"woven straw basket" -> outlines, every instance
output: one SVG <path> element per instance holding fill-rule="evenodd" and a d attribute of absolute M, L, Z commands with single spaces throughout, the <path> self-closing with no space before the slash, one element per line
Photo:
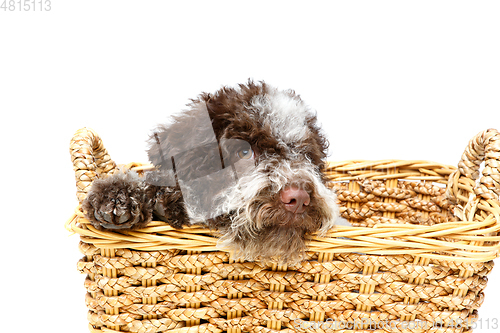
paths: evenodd
<path fill-rule="evenodd" d="M 216 233 L 198 226 L 177 230 L 162 222 L 154 221 L 144 229 L 114 232 L 97 230 L 84 218 L 80 205 L 65 227 L 81 236 L 80 249 L 85 256 L 78 263 L 79 271 L 88 275 L 85 282 L 90 332 L 231 332 L 471 332 L 493 262 L 500 252 L 500 133 L 491 129 L 478 134 L 470 141 L 457 168 L 425 161 L 353 161 L 329 163 L 326 170 L 331 186 L 337 190 L 342 214 L 354 227 L 336 227 L 324 237 L 310 236 L 308 259 L 294 267 L 264 265 L 258 262 L 233 261 L 230 254 L 216 249 Z M 70 150 L 75 170 L 79 202 L 83 200 L 94 179 L 113 173 L 117 169 L 96 133 L 89 129 L 81 129 L 73 137 Z M 152 166 L 133 163 L 126 167 L 142 172 Z"/>

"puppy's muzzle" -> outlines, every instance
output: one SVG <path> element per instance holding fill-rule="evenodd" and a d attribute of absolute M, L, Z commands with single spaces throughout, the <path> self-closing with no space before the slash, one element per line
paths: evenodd
<path fill-rule="evenodd" d="M 300 214 L 305 212 L 310 203 L 310 195 L 305 190 L 295 186 L 291 185 L 285 187 L 280 193 L 280 198 L 283 205 L 286 210 L 295 214 Z"/>

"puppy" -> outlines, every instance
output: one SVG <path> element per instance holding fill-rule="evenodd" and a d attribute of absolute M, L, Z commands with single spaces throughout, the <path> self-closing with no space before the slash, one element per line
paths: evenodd
<path fill-rule="evenodd" d="M 173 118 L 171 124 L 159 126 L 150 137 L 148 155 L 156 169 L 141 177 L 130 171 L 117 173 L 104 179 L 96 180 L 82 206 L 88 220 L 98 229 L 120 229 L 145 227 L 153 218 L 164 221 L 177 228 L 194 224 L 203 224 L 220 232 L 219 246 L 234 253 L 236 258 L 293 264 L 303 259 L 306 250 L 305 235 L 316 232 L 323 233 L 333 227 L 335 223 L 346 224 L 340 217 L 335 193 L 326 187 L 322 172 L 328 144 L 317 122 L 316 116 L 294 91 L 280 91 L 262 82 L 250 81 L 235 88 L 225 87 L 213 94 L 204 93 L 190 103 L 185 111 Z"/>

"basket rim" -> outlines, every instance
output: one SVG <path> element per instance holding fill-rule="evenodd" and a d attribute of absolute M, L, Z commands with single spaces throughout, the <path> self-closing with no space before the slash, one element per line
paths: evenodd
<path fill-rule="evenodd" d="M 469 142 L 456 167 L 439 163 L 420 160 L 353 160 L 325 163 L 325 180 L 331 183 L 350 182 L 364 180 L 385 180 L 388 189 L 397 187 L 398 181 L 415 181 L 436 184 L 446 184 L 446 193 L 455 205 L 453 214 L 459 222 L 444 222 L 427 226 L 405 226 L 401 224 L 384 224 L 373 228 L 361 227 L 336 227 L 324 235 L 310 235 L 309 240 L 309 251 L 332 253 L 358 252 L 383 255 L 411 254 L 426 257 L 457 261 L 481 261 L 492 260 L 500 255 L 500 203 L 500 133 L 494 129 L 487 129 L 474 136 Z M 151 251 L 172 248 L 185 249 L 189 243 L 189 250 L 218 251 L 216 234 L 209 230 L 197 227 L 186 228 L 181 231 L 173 229 L 163 222 L 155 221 L 143 229 L 124 231 L 97 231 L 84 217 L 80 206 L 65 225 L 68 230 L 79 234 L 83 242 L 92 243 L 101 248 L 129 247 L 145 251 Z M 95 179 L 114 173 L 118 170 L 116 163 L 112 160 L 97 133 L 88 127 L 77 130 L 70 143 L 70 151 L 75 173 L 78 200 L 81 204 Z M 131 163 L 124 167 L 141 172 L 153 167 L 149 164 Z"/>
<path fill-rule="evenodd" d="M 456 211 L 460 220 L 431 225 L 396 224 L 385 223 L 371 227 L 337 226 L 323 235 L 315 234 L 308 236 L 308 251 L 313 252 L 338 253 L 361 253 L 373 255 L 393 255 L 410 254 L 432 259 L 466 262 L 484 262 L 500 257 L 500 235 L 496 236 L 486 235 L 500 233 L 500 204 L 498 200 L 486 199 L 478 196 L 474 200 L 475 208 L 491 213 L 481 221 L 471 219 L 474 215 L 467 216 L 463 211 Z M 217 232 L 198 226 L 186 227 L 180 230 L 176 229 L 161 221 L 153 221 L 143 229 L 116 231 L 102 231 L 96 229 L 85 219 L 80 204 L 65 225 L 68 231 L 79 234 L 82 241 L 100 248 L 129 248 L 142 251 L 156 251 L 176 249 L 199 251 L 225 251 L 218 247 Z M 327 179 L 334 182 L 339 182 L 364 179 L 381 179 L 379 174 L 373 174 L 372 170 L 390 170 L 394 168 L 411 168 L 431 174 L 432 180 L 425 177 L 417 177 L 413 174 L 405 173 L 387 173 L 385 179 L 402 179 L 420 181 L 425 180 L 434 183 L 447 183 L 457 168 L 449 165 L 419 160 L 382 160 L 376 161 L 355 160 L 351 161 L 328 162 L 325 169 Z M 124 167 L 139 172 L 150 170 L 154 168 L 151 164 L 141 163 L 130 163 Z M 471 183 L 460 183 L 457 187 L 471 192 Z M 368 177 L 362 177 L 354 172 L 361 170 L 369 170 Z M 443 241 L 435 237 L 445 237 L 451 240 L 459 239 L 461 241 Z M 349 176 L 343 176 L 339 171 L 350 172 Z M 484 242 L 494 243 L 494 245 L 485 245 Z M 472 198 L 462 198 L 468 200 Z"/>

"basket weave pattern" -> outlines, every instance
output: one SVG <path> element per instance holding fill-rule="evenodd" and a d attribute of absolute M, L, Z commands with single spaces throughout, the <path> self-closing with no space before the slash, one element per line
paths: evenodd
<path fill-rule="evenodd" d="M 458 168 L 424 161 L 355 161 L 328 163 L 326 173 L 338 195 L 342 215 L 352 223 L 353 227 L 337 227 L 324 237 L 310 236 L 308 258 L 299 265 L 291 267 L 233 260 L 229 253 L 216 249 L 217 234 L 199 226 L 177 230 L 155 220 L 144 229 L 114 232 L 96 230 L 84 217 L 79 206 L 66 225 L 68 229 L 81 235 L 80 250 L 84 255 L 77 268 L 88 276 L 86 280 L 89 331 L 97 332 L 333 332 L 333 321 L 343 324 L 356 323 L 355 327 L 339 327 L 357 332 L 383 332 L 390 324 L 390 332 L 468 332 L 483 300 L 487 277 L 500 250 L 500 205 L 498 199 L 500 192 L 500 134 L 492 129 L 477 135 L 470 143 L 463 155 Z M 75 169 L 79 202 L 83 200 L 93 180 L 114 172 L 117 168 L 97 135 L 89 129 L 82 129 L 75 134 L 71 143 L 71 154 Z M 409 320 L 429 329 L 413 330 L 404 325 Z M 140 172 L 151 166 L 134 163 L 126 166 Z M 479 169 L 483 161 L 484 167 L 480 177 Z M 315 322 L 324 324 L 306 328 Z M 371 322 L 378 326 L 360 325 Z"/>

